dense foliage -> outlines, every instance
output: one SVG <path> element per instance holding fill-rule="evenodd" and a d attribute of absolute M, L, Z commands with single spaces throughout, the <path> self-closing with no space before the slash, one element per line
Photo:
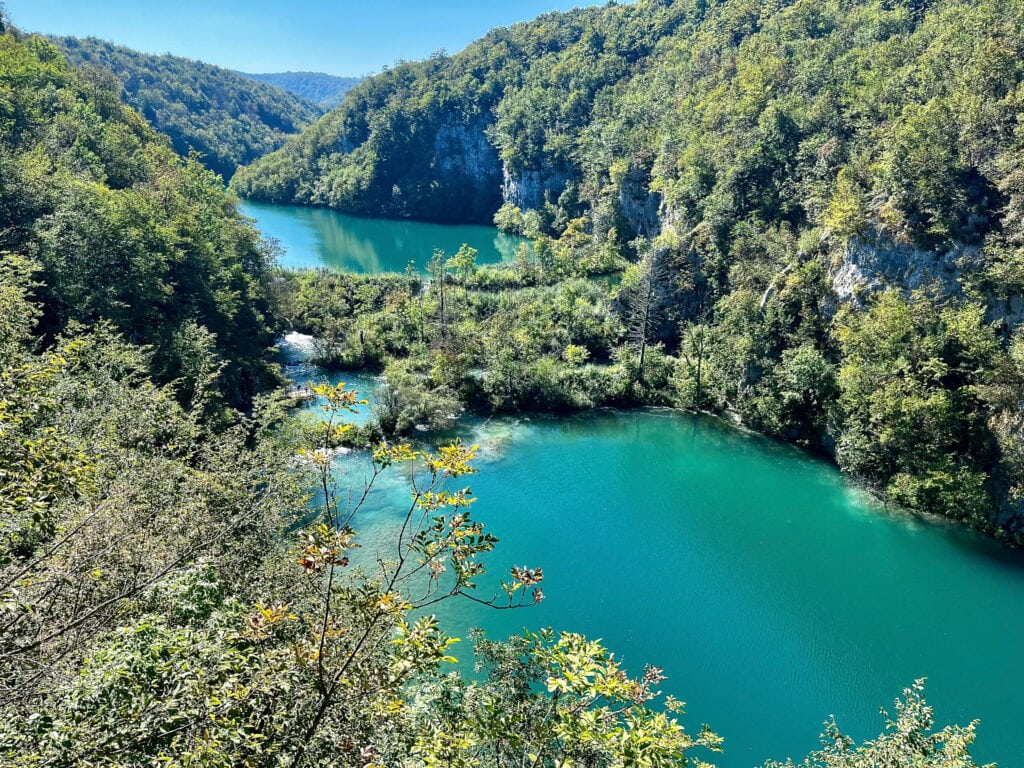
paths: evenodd
<path fill-rule="evenodd" d="M 314 100 L 297 97 L 284 88 L 254 81 L 251 77 L 215 66 L 175 56 L 146 54 L 93 38 L 66 37 L 55 40 L 70 63 L 77 67 L 98 68 L 112 72 L 123 89 L 121 93 L 124 102 L 142 114 L 154 128 L 170 137 L 176 152 L 184 157 L 197 151 L 206 166 L 228 180 L 238 166 L 247 164 L 281 146 L 289 135 L 297 133 L 323 114 Z"/>
<path fill-rule="evenodd" d="M 70 68 L 53 43 L 37 36 L 23 40 L 9 32 L 0 38 L 0 249 L 32 259 L 39 267 L 37 298 L 42 311 L 39 330 L 47 340 L 72 328 L 107 323 L 133 344 L 150 346 L 149 369 L 160 383 L 176 381 L 183 400 L 223 395 L 231 403 L 243 405 L 275 376 L 267 364 L 267 350 L 274 342 L 272 309 L 266 289 L 271 253 L 242 219 L 216 177 L 195 159 L 181 161 L 137 113 L 121 105 L 115 82 Z"/>
<path fill-rule="evenodd" d="M 459 484 L 473 472 L 474 448 L 457 443 L 429 452 L 395 441 L 375 448 L 367 494 L 380 474 L 398 467 L 414 479 L 391 560 L 361 559 L 353 519 L 362 502 L 337 485 L 331 457 L 349 430 L 343 419 L 358 397 L 342 387 L 315 386 L 325 417 L 314 424 L 295 423 L 275 397 L 258 397 L 245 415 L 220 403 L 217 392 L 238 392 L 243 370 L 256 382 L 268 330 L 265 255 L 212 174 L 193 161 L 184 164 L 108 87 L 70 69 L 50 42 L 10 30 L 0 6 L 0 443 L 0 761 L 10 766 L 372 766 L 637 766 L 702 765 L 697 756 L 719 748 L 720 739 L 705 728 L 691 736 L 678 723 L 679 702 L 658 699 L 662 670 L 650 666 L 633 679 L 603 646 L 571 633 L 537 632 L 505 643 L 475 642 L 484 676 L 470 680 L 442 672 L 454 643 L 424 609 L 440 600 L 472 596 L 496 540 L 471 514 L 472 492 Z M 912 690 L 898 718 L 899 738 L 881 738 L 886 755 L 969 768 L 973 725 L 931 733 L 930 711 Z M 499 585 L 493 605 L 511 609 L 541 600 L 542 569 L 517 567 Z M 451 325 L 445 303 L 447 271 L 466 284 L 477 275 L 469 250 L 435 266 L 443 338 Z M 382 288 L 349 284 L 346 300 L 365 309 L 410 286 L 397 280 Z M 556 249 L 540 254 L 547 269 L 576 267 Z"/>
<path fill-rule="evenodd" d="M 789 760 L 784 764 L 771 761 L 764 768 L 879 768 L 883 766 L 896 766 L 910 768 L 957 768 L 973 766 L 968 750 L 974 739 L 974 723 L 966 727 L 950 726 L 933 732 L 934 713 L 923 697 L 923 681 L 919 680 L 903 691 L 904 698 L 895 700 L 896 717 L 892 720 L 883 709 L 887 730 L 876 739 L 859 745 L 842 733 L 834 719 L 826 723 L 826 732 L 822 736 L 822 749 L 813 753 L 798 765 Z"/>
<path fill-rule="evenodd" d="M 313 72 L 284 72 L 282 73 L 263 73 L 259 74 L 239 73 L 246 77 L 276 86 L 307 100 L 318 104 L 327 109 L 332 109 L 340 105 L 348 91 L 359 82 L 361 78 L 343 77 Z"/>
<path fill-rule="evenodd" d="M 312 203 L 372 215 L 481 220 L 493 213 L 500 227 L 540 238 L 535 259 L 548 286 L 593 268 L 544 265 L 556 246 L 602 264 L 633 262 L 618 291 L 596 302 L 598 315 L 612 307 L 619 328 L 592 340 L 567 339 L 560 315 L 538 333 L 536 312 L 518 318 L 508 294 L 490 297 L 500 310 L 469 312 L 483 328 L 462 331 L 474 350 L 462 368 L 498 379 L 518 344 L 489 359 L 479 342 L 499 321 L 544 342 L 522 348 L 524 365 L 557 389 L 557 397 L 505 398 L 505 403 L 564 407 L 599 402 L 665 402 L 731 414 L 762 432 L 834 454 L 842 467 L 895 502 L 1019 537 L 1024 529 L 1020 446 L 1024 413 L 1019 357 L 1024 265 L 1024 202 L 1019 115 L 1024 83 L 1024 15 L 1018 2 L 945 0 L 929 3 L 846 0 L 741 1 L 641 0 L 631 5 L 581 9 L 492 32 L 460 53 L 396 67 L 357 86 L 344 104 L 279 150 L 237 174 L 232 185 L 243 194 L 280 202 Z M 564 354 L 590 361 L 581 395 Z M 515 285 L 500 270 L 482 270 L 489 293 Z M 417 358 L 390 337 L 379 346 L 397 359 Z M 337 354 L 344 362 L 366 359 L 386 367 L 378 352 Z M 633 373 L 600 365 L 635 360 Z M 600 281 L 588 288 L 590 301 L 608 284 Z M 470 387 L 447 380 L 445 393 Z M 435 366 L 417 363 L 421 377 Z"/>

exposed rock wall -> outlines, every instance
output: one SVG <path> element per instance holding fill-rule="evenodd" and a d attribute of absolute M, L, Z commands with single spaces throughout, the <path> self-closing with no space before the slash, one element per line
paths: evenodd
<path fill-rule="evenodd" d="M 987 318 L 990 322 L 1002 322 L 1005 330 L 1010 331 L 1024 326 L 1024 296 L 1018 294 L 1003 298 L 994 298 L 990 300 Z"/>
<path fill-rule="evenodd" d="M 453 197 L 457 197 L 464 209 L 460 215 L 454 215 L 450 218 L 489 223 L 494 212 L 501 203 L 502 176 L 500 160 L 497 151 L 488 140 L 484 132 L 487 123 L 481 119 L 468 124 L 451 115 L 437 131 L 433 144 L 434 154 L 431 164 L 442 189 L 446 189 Z"/>
<path fill-rule="evenodd" d="M 523 209 L 537 209 L 544 205 L 546 198 L 555 202 L 565 189 L 570 179 L 568 174 L 550 167 L 513 171 L 505 164 L 502 170 L 502 194 L 504 202 L 510 202 Z"/>
<path fill-rule="evenodd" d="M 497 152 L 484 135 L 484 123 L 479 122 L 468 124 L 451 119 L 445 122 L 438 131 L 434 140 L 435 166 L 441 178 L 466 177 L 476 180 L 481 186 L 486 185 L 497 191 L 501 184 L 501 165 Z"/>
<path fill-rule="evenodd" d="M 658 193 L 649 191 L 647 176 L 630 172 L 620 185 L 618 201 L 622 215 L 634 232 L 649 239 L 656 237 L 662 231 L 662 196 Z"/>
<path fill-rule="evenodd" d="M 920 289 L 931 289 L 939 298 L 963 295 L 962 277 L 981 268 L 981 252 L 978 246 L 957 246 L 945 251 L 928 251 L 896 243 L 876 231 L 871 231 L 868 235 L 848 241 L 840 259 L 833 266 L 831 277 L 832 287 L 840 302 L 861 305 L 873 294 L 888 287 L 909 291 Z"/>

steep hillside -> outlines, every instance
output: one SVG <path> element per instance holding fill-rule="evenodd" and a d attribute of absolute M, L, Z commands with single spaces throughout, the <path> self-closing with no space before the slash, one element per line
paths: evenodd
<path fill-rule="evenodd" d="M 624 329 L 596 344 L 570 341 L 595 360 L 623 362 L 634 347 L 635 368 L 613 368 L 641 398 L 731 414 L 765 433 L 823 450 L 885 497 L 912 508 L 1020 531 L 1024 524 L 1024 339 L 1016 330 L 1024 318 L 1024 137 L 1019 118 L 1024 97 L 1024 7 L 1013 1 L 793 0 L 776 4 L 757 0 L 642 0 L 634 5 L 581 9 L 494 31 L 459 54 L 397 67 L 357 86 L 341 106 L 274 153 L 237 173 L 231 185 L 243 195 L 274 201 L 323 205 L 359 214 L 469 221 L 496 220 L 502 227 L 542 237 L 537 263 L 500 278 L 506 285 L 551 282 L 612 264 L 617 255 L 637 262 L 613 303 Z M 522 392 L 508 375 L 509 402 L 576 401 L 563 393 L 544 399 L 542 382 L 569 381 L 565 347 L 552 333 L 545 347 L 547 379 L 525 359 Z"/>
<path fill-rule="evenodd" d="M 258 82 L 234 72 L 201 62 L 168 55 L 158 56 L 143 53 L 92 38 L 61 38 L 56 41 L 72 65 L 79 67 L 97 66 L 112 72 L 123 87 L 123 100 L 140 112 L 155 128 L 171 137 L 175 151 L 186 157 L 192 149 L 201 154 L 205 165 L 228 179 L 238 166 L 248 163 L 281 146 L 287 136 L 298 132 L 322 115 L 320 106 L 274 86 Z"/>
<path fill-rule="evenodd" d="M 508 173 L 506 193 L 530 205 L 543 197 L 539 189 L 520 191 L 540 174 L 553 186 L 568 171 L 560 160 L 553 164 L 538 155 L 533 166 L 522 163 L 496 132 L 495 117 L 516 93 L 533 93 L 541 100 L 561 98 L 556 90 L 545 91 L 541 72 L 561 61 L 584 34 L 616 16 L 595 8 L 563 15 L 551 14 L 535 22 L 495 31 L 456 56 L 437 56 L 425 62 L 402 64 L 353 88 L 343 105 L 267 160 L 238 174 L 232 184 L 244 195 L 275 201 L 307 202 L 362 214 L 467 221 L 490 221 L 502 201 L 503 165 Z M 586 93 L 562 106 L 580 122 L 583 101 L 592 98 L 596 86 L 609 78 L 609 72 L 585 70 L 573 74 Z M 532 112 L 523 118 L 535 126 L 522 125 L 524 141 L 547 122 L 546 112 Z M 622 60 L 618 76 L 630 69 Z"/>
<path fill-rule="evenodd" d="M 978 242 L 992 227 L 1013 151 L 1020 68 L 1020 11 L 1015 4 L 996 1 L 916 4 L 864 2 L 790 3 L 643 1 L 635 5 L 573 11 L 495 31 L 455 56 L 402 65 L 358 85 L 348 105 L 329 115 L 277 153 L 239 174 L 234 187 L 252 197 L 319 204 L 361 213 L 484 220 L 505 200 L 532 209 L 568 193 L 562 207 L 573 209 L 625 214 L 635 229 L 657 228 L 643 205 L 649 192 L 658 194 L 664 216 L 692 226 L 746 218 L 797 225 L 832 224 L 831 230 L 853 235 L 869 223 L 881 225 L 897 239 L 933 250 L 951 242 Z M 841 194 L 864 197 L 864 216 L 831 200 Z"/>
<path fill-rule="evenodd" d="M 259 74 L 239 73 L 246 77 L 276 86 L 292 93 L 306 100 L 317 103 L 327 109 L 332 109 L 340 105 L 346 93 L 360 82 L 360 78 L 335 76 L 323 73 L 311 72 L 286 72 L 282 73 L 265 73 Z"/>
<path fill-rule="evenodd" d="M 221 395 L 235 405 L 245 405 L 274 376 L 266 354 L 273 342 L 271 310 L 267 287 L 270 259 L 256 231 L 240 217 L 218 178 L 197 162 L 180 159 L 138 113 L 120 103 L 121 88 L 106 73 L 70 67 L 52 42 L 38 37 L 22 39 L 10 33 L 0 37 L 0 252 L 32 261 L 39 280 L 32 293 L 42 313 L 36 332 L 48 341 L 82 326 L 110 328 L 132 343 L 147 346 L 150 371 L 160 383 L 176 382 L 183 400 Z"/>

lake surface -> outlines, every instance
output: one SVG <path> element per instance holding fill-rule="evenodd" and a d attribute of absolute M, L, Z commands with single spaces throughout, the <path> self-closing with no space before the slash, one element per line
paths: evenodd
<path fill-rule="evenodd" d="M 497 612 L 466 601 L 441 604 L 445 630 L 459 637 L 478 625 L 493 639 L 546 625 L 599 638 L 636 674 L 649 662 L 665 668 L 665 691 L 689 703 L 684 723 L 692 733 L 705 721 L 725 739 L 725 754 L 709 757 L 720 768 L 751 768 L 769 758 L 802 757 L 817 746 L 823 720 L 833 713 L 844 731 L 859 741 L 879 735 L 885 725 L 878 712 L 916 678 L 928 677 L 926 692 L 939 726 L 981 719 L 973 754 L 979 764 L 992 760 L 1007 768 L 1024 764 L 1024 555 L 957 528 L 890 513 L 844 482 L 835 468 L 800 451 L 740 432 L 718 421 L 661 409 L 627 413 L 604 411 L 574 417 L 479 421 L 465 418 L 457 427 L 467 442 L 480 443 L 479 474 L 468 478 L 478 500 L 473 514 L 501 539 L 478 594 L 488 598 L 512 565 L 542 566 L 545 603 L 519 611 Z M 393 535 L 409 498 L 407 485 L 397 476 L 385 476 L 355 522 L 366 558 L 393 552 Z M 341 484 L 359 487 L 366 472 L 366 458 L 354 453 L 337 459 Z M 292 349 L 290 372 L 298 380 L 324 377 Z M 369 394 L 378 381 L 362 374 L 331 374 Z M 472 657 L 469 643 L 456 647 L 463 659 Z"/>
<path fill-rule="evenodd" d="M 711 759 L 721 768 L 750 768 L 768 758 L 801 757 L 816 746 L 821 723 L 831 713 L 857 741 L 879 734 L 884 724 L 877 711 L 917 677 L 929 677 L 926 692 L 941 725 L 981 718 L 975 758 L 1007 766 L 1024 765 L 1024 736 L 1019 723 L 1024 706 L 1024 568 L 1021 555 L 964 531 L 887 512 L 847 485 L 833 467 L 796 450 L 742 433 L 716 420 L 669 411 L 602 412 L 561 419 L 463 420 L 463 439 L 480 444 L 479 474 L 467 478 L 478 500 L 473 514 L 501 539 L 478 595 L 489 598 L 512 565 L 543 566 L 545 602 L 512 613 L 493 611 L 467 601 L 450 601 L 438 607 L 447 631 L 459 637 L 478 625 L 493 639 L 548 625 L 602 639 L 637 674 L 646 662 L 662 666 L 670 677 L 663 689 L 689 703 L 684 723 L 693 732 L 705 721 L 726 739 L 726 752 Z M 392 556 L 395 531 L 409 498 L 405 479 L 385 475 L 355 522 L 365 559 Z M 365 458 L 355 454 L 338 458 L 340 485 L 359 488 L 368 471 Z M 331 374 L 370 394 L 377 381 L 358 374 Z M 471 658 L 467 643 L 456 648 L 463 660 Z"/>
<path fill-rule="evenodd" d="M 329 209 L 276 205 L 243 200 L 239 207 L 243 215 L 253 218 L 263 234 L 277 240 L 283 250 L 278 263 L 289 268 L 324 268 L 360 273 L 403 272 L 411 261 L 418 272 L 424 273 L 435 248 L 441 248 L 451 257 L 465 242 L 478 250 L 477 263 L 484 264 L 512 260 L 519 245 L 524 239 L 503 233 L 493 227 L 465 225 L 445 225 L 402 220 L 371 219 L 348 216 Z"/>

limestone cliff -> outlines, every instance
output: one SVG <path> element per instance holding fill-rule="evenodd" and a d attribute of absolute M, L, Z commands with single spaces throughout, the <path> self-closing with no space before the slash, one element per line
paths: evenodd
<path fill-rule="evenodd" d="M 446 188 L 463 190 L 461 196 L 468 204 L 464 216 L 466 220 L 488 221 L 502 201 L 502 171 L 498 154 L 485 135 L 486 122 L 480 118 L 469 122 L 461 120 L 456 115 L 448 114 L 437 131 L 433 143 L 434 155 L 431 162 L 431 167 L 440 183 Z"/>
<path fill-rule="evenodd" d="M 907 291 L 922 289 L 930 291 L 938 298 L 963 295 L 962 278 L 981 269 L 983 265 L 980 247 L 956 245 L 948 249 L 931 251 L 895 242 L 876 229 L 871 228 L 867 234 L 847 241 L 838 259 L 834 261 L 830 277 L 833 290 L 840 302 L 861 305 L 872 294 L 889 287 Z"/>

